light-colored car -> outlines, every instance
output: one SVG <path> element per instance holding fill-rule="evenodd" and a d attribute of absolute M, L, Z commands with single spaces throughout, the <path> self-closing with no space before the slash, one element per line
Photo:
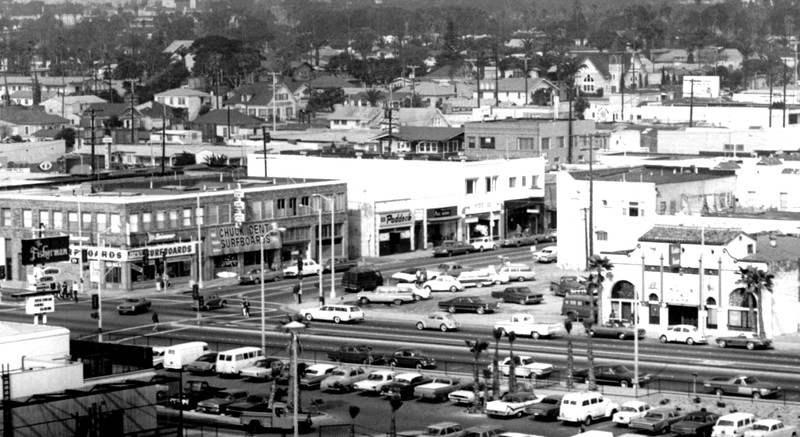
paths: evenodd
<path fill-rule="evenodd" d="M 349 322 L 358 322 L 363 321 L 365 317 L 363 312 L 358 306 L 339 304 L 325 305 L 320 307 L 310 308 L 300 310 L 301 316 L 308 321 L 318 320 L 329 321 L 336 323 Z"/>
<path fill-rule="evenodd" d="M 747 412 L 736 412 L 720 416 L 712 430 L 711 437 L 743 437 L 746 432 L 753 428 L 756 421 L 754 414 Z"/>
<path fill-rule="evenodd" d="M 533 375 L 540 377 L 550 374 L 553 370 L 553 365 L 546 363 L 536 362 L 532 356 L 524 356 L 514 355 L 513 359 L 515 363 L 515 367 L 514 372 L 516 376 L 529 378 Z M 511 370 L 510 365 L 513 357 L 506 357 L 498 363 L 498 368 L 503 375 L 508 376 Z M 490 363 L 489 370 L 492 371 L 493 367 Z"/>
<path fill-rule="evenodd" d="M 442 311 L 438 311 L 429 314 L 423 317 L 416 322 L 416 326 L 418 330 L 431 329 L 437 329 L 443 332 L 460 329 L 461 325 L 451 314 Z"/>
<path fill-rule="evenodd" d="M 506 432 L 505 427 L 498 425 L 477 425 L 466 429 L 465 432 L 464 437 L 497 437 Z"/>
<path fill-rule="evenodd" d="M 153 303 L 144 298 L 126 298 L 122 303 L 117 306 L 118 313 L 121 315 L 128 314 L 132 314 L 145 313 L 149 311 Z"/>
<path fill-rule="evenodd" d="M 254 379 L 267 379 L 279 376 L 283 370 L 288 368 L 288 365 L 279 359 L 272 357 L 267 357 L 257 360 L 254 366 L 243 369 L 240 373 L 241 376 Z"/>
<path fill-rule="evenodd" d="M 336 365 L 328 364 L 314 364 L 306 368 L 304 376 L 300 379 L 299 384 L 300 387 L 306 389 L 312 389 L 316 387 L 319 387 L 322 381 L 332 374 L 332 373 L 337 367 Z"/>
<path fill-rule="evenodd" d="M 439 292 L 443 291 L 456 292 L 464 290 L 464 286 L 455 278 L 451 276 L 447 275 L 442 275 L 434 279 L 428 281 L 423 284 L 423 288 L 427 289 L 433 292 Z"/>
<path fill-rule="evenodd" d="M 418 437 L 463 437 L 465 432 L 463 426 L 454 422 L 443 422 L 441 423 L 429 425 L 424 433 L 419 435 Z"/>
<path fill-rule="evenodd" d="M 756 421 L 753 425 L 752 429 L 744 433 L 744 437 L 797 437 L 798 434 L 796 426 L 790 425 L 785 425 L 781 420 L 775 419 L 762 419 Z"/>
<path fill-rule="evenodd" d="M 321 267 L 317 264 L 315 260 L 311 259 L 303 259 L 302 262 L 302 276 L 318 275 L 321 269 Z M 298 277 L 298 261 L 294 260 L 288 267 L 284 268 L 283 273 L 284 277 Z"/>
<path fill-rule="evenodd" d="M 498 247 L 498 243 L 489 237 L 483 237 L 475 239 L 471 243 L 472 247 L 477 251 L 483 252 L 485 250 L 496 250 Z"/>
<path fill-rule="evenodd" d="M 346 366 L 334 369 L 330 376 L 321 381 L 320 388 L 323 392 L 324 391 L 352 392 L 355 388 L 356 383 L 365 379 L 369 376 L 363 367 Z"/>
<path fill-rule="evenodd" d="M 356 296 L 356 301 L 361 305 L 366 305 L 372 303 L 387 303 L 396 305 L 400 305 L 404 303 L 411 303 L 422 298 L 415 294 L 411 288 L 407 287 L 385 286 L 378 286 L 374 291 L 361 291 Z"/>
<path fill-rule="evenodd" d="M 217 352 L 210 352 L 202 355 L 195 360 L 187 365 L 186 366 L 185 370 L 190 373 L 214 373 L 216 370 Z"/>
<path fill-rule="evenodd" d="M 548 263 L 557 261 L 557 246 L 550 246 L 538 251 L 532 253 L 533 260 L 542 263 Z"/>
<path fill-rule="evenodd" d="M 673 326 L 669 326 L 665 332 L 659 337 L 661 343 L 672 342 L 676 342 L 685 343 L 689 345 L 698 344 L 708 344 L 708 337 L 702 333 L 693 325 L 675 325 Z"/>
<path fill-rule="evenodd" d="M 524 281 L 531 281 L 535 280 L 535 271 L 531 266 L 524 264 L 510 264 L 500 267 L 498 274 L 504 282 L 517 281 L 521 282 Z"/>
<path fill-rule="evenodd" d="M 263 282 L 276 282 L 284 278 L 283 270 L 275 270 L 269 269 L 265 270 L 262 276 L 260 268 L 250 270 L 238 277 L 239 285 L 252 284 L 260 284 L 263 276 Z"/>
<path fill-rule="evenodd" d="M 619 411 L 612 416 L 612 422 L 620 426 L 628 426 L 631 420 L 642 417 L 646 412 L 651 410 L 652 408 L 648 403 L 636 400 L 633 401 L 629 401 L 622 404 Z"/>
<path fill-rule="evenodd" d="M 490 401 L 486 405 L 486 414 L 490 416 L 514 417 L 522 417 L 525 413 L 527 407 L 541 401 L 541 398 L 530 392 L 526 392 L 508 393 L 499 400 Z"/>
<path fill-rule="evenodd" d="M 431 291 L 413 283 L 398 283 L 394 285 L 397 287 L 410 290 L 418 300 L 423 300 L 430 299 L 431 295 Z"/>
<path fill-rule="evenodd" d="M 465 287 L 469 287 L 474 286 L 480 288 L 484 286 L 498 285 L 508 281 L 507 277 L 504 277 L 494 272 L 489 271 L 487 268 L 483 270 L 465 271 L 458 275 L 457 280 Z"/>
<path fill-rule="evenodd" d="M 390 370 L 378 370 L 370 373 L 365 379 L 355 383 L 353 387 L 357 390 L 367 393 L 379 394 L 382 388 L 392 382 L 397 373 Z"/>
<path fill-rule="evenodd" d="M 411 267 L 397 272 L 389 276 L 399 282 L 408 283 L 413 283 L 417 281 L 417 271 L 424 271 L 426 279 L 433 279 L 439 275 L 439 271 L 435 270 L 431 270 L 420 268 Z"/>
<path fill-rule="evenodd" d="M 166 347 L 154 346 L 156 347 L 152 347 L 153 357 L 152 361 L 154 369 L 160 369 L 164 367 L 164 363 L 165 357 Z"/>

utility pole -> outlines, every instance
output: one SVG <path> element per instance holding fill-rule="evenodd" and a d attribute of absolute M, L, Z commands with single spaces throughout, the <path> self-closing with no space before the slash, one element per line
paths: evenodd
<path fill-rule="evenodd" d="M 392 121 L 393 113 L 394 109 L 392 108 L 391 104 L 387 104 L 387 107 L 386 107 L 384 112 L 384 116 L 388 118 L 389 122 L 389 136 L 388 138 L 389 142 L 388 147 L 388 151 L 391 152 L 392 148 L 392 126 L 393 128 Z"/>
<path fill-rule="evenodd" d="M 95 144 L 95 116 L 96 110 L 93 108 L 90 109 L 91 119 L 91 153 L 92 157 L 91 166 L 91 176 L 94 180 L 96 173 L 96 167 Z"/>
<path fill-rule="evenodd" d="M 267 176 L 267 146 L 269 133 L 268 135 L 266 126 L 262 125 L 262 143 L 263 147 L 264 165 L 264 177 L 266 180 Z"/>
<path fill-rule="evenodd" d="M 272 115 L 272 129 L 273 133 L 276 132 L 276 124 L 277 112 L 276 103 L 277 81 L 277 77 L 278 73 L 272 72 L 268 72 L 272 77 L 272 110 L 273 108 Z M 266 160 L 266 154 L 265 157 Z"/>
<path fill-rule="evenodd" d="M 589 240 L 588 244 L 589 250 L 589 258 L 594 254 L 594 247 L 593 243 L 594 239 L 593 224 L 593 185 L 594 181 L 593 166 L 593 150 L 594 136 L 589 134 L 589 200 L 588 223 L 589 230 L 588 233 Z"/>
<path fill-rule="evenodd" d="M 690 82 L 690 122 L 689 127 L 693 127 L 693 110 L 694 90 L 694 84 L 695 80 L 693 79 L 688 79 Z"/>
<path fill-rule="evenodd" d="M 161 171 L 162 176 L 165 171 L 165 152 L 166 132 L 165 134 L 166 126 L 166 105 L 162 104 L 162 148 Z M 199 314 L 199 308 L 198 311 Z"/>
<path fill-rule="evenodd" d="M 134 112 L 135 108 L 134 104 L 135 96 L 135 84 L 133 79 L 130 79 L 131 90 L 130 103 L 131 116 L 130 120 L 131 124 L 130 128 L 131 134 L 131 144 L 135 146 L 136 142 L 134 136 Z"/>
<path fill-rule="evenodd" d="M 411 78 L 412 94 L 411 106 L 413 109 L 414 105 L 414 97 L 416 96 L 415 89 L 415 75 L 416 69 L 420 67 L 416 65 L 410 65 L 406 67 L 412 70 L 410 77 Z"/>
<path fill-rule="evenodd" d="M 769 122 L 769 127 L 772 128 L 772 106 L 773 92 L 772 63 L 770 59 L 768 72 L 769 88 L 769 102 L 768 106 Z M 735 145 L 734 150 L 735 152 Z"/>
<path fill-rule="evenodd" d="M 495 43 L 494 51 L 495 69 L 495 88 L 494 92 L 495 98 L 495 106 L 499 108 L 499 48 L 497 43 Z"/>
<path fill-rule="evenodd" d="M 524 106 L 528 105 L 528 97 L 529 92 L 528 85 L 528 78 L 529 74 L 528 69 L 528 62 L 529 58 L 525 57 L 524 59 L 523 57 L 524 67 L 524 75 L 525 95 Z"/>
<path fill-rule="evenodd" d="M 783 67 L 783 95 L 782 118 L 782 127 L 786 128 L 786 113 L 787 103 L 786 98 L 787 86 L 786 73 L 787 69 L 785 61 Z"/>

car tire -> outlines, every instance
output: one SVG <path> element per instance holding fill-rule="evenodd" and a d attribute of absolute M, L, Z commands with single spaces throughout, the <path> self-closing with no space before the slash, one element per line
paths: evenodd
<path fill-rule="evenodd" d="M 762 398 L 762 396 L 760 392 L 756 391 L 754 391 L 752 395 L 752 398 L 758 400 Z"/>
<path fill-rule="evenodd" d="M 418 370 L 424 369 L 423 368 L 423 366 L 421 362 L 416 362 L 414 367 Z"/>
<path fill-rule="evenodd" d="M 429 292 L 432 292 L 432 290 L 431 286 L 425 286 L 424 289 L 425 289 Z"/>
<path fill-rule="evenodd" d="M 478 250 L 480 252 L 484 252 L 484 247 L 482 246 L 480 246 Z"/>
<path fill-rule="evenodd" d="M 717 345 L 721 348 L 726 348 L 727 344 L 728 343 L 724 340 L 719 340 L 717 343 Z"/>
<path fill-rule="evenodd" d="M 695 340 L 694 342 L 693 338 L 690 337 L 686 339 L 686 344 L 691 346 L 695 344 Z"/>
<path fill-rule="evenodd" d="M 521 244 L 518 240 L 516 243 L 516 247 L 518 248 L 522 245 Z"/>
<path fill-rule="evenodd" d="M 449 308 L 448 306 L 448 312 L 452 314 L 455 314 L 456 312 L 456 308 L 454 306 L 450 306 Z"/>
<path fill-rule="evenodd" d="M 366 305 L 369 304 L 369 299 L 365 297 L 363 297 L 359 299 L 359 303 L 362 305 Z"/>
<path fill-rule="evenodd" d="M 477 288 L 483 288 L 484 284 L 482 282 L 478 282 L 476 285 Z"/>
<path fill-rule="evenodd" d="M 392 301 L 395 306 L 399 306 L 403 303 L 402 300 L 398 299 L 396 299 Z"/>
<path fill-rule="evenodd" d="M 387 364 L 391 367 L 396 367 L 397 365 L 397 361 L 393 359 L 390 359 Z"/>
<path fill-rule="evenodd" d="M 663 335 L 659 337 L 659 341 L 662 343 L 667 343 L 668 339 L 667 338 L 665 335 Z"/>
<path fill-rule="evenodd" d="M 583 422 L 585 426 L 589 427 L 592 423 L 593 419 L 591 415 L 587 416 L 586 416 Z"/>
<path fill-rule="evenodd" d="M 416 328 L 419 330 L 424 330 L 425 326 L 423 322 L 420 321 L 416 323 Z"/>
<path fill-rule="evenodd" d="M 746 348 L 749 350 L 751 350 L 755 349 L 755 344 L 753 342 L 749 342 L 746 344 Z"/>
<path fill-rule="evenodd" d="M 620 381 L 620 387 L 623 388 L 628 388 L 629 386 L 629 382 L 627 380 L 624 380 Z"/>
<path fill-rule="evenodd" d="M 523 412 L 521 411 L 520 411 L 515 414 L 516 419 L 517 418 L 521 418 L 523 416 Z"/>
<path fill-rule="evenodd" d="M 452 251 L 447 251 L 446 256 L 450 257 L 454 256 L 453 255 Z"/>
<path fill-rule="evenodd" d="M 540 336 L 539 332 L 533 331 L 531 334 L 531 338 L 535 340 L 537 340 L 541 337 Z"/>
<path fill-rule="evenodd" d="M 477 314 L 481 315 L 485 314 L 485 309 L 482 307 L 480 307 L 476 309 Z"/>
<path fill-rule="evenodd" d="M 455 286 L 451 286 L 449 291 L 454 293 L 458 291 L 458 288 Z"/>
<path fill-rule="evenodd" d="M 413 296 L 413 301 L 416 301 L 414 302 L 421 300 L 421 297 L 419 295 L 415 294 Z"/>
<path fill-rule="evenodd" d="M 724 390 L 721 388 L 716 388 L 714 391 L 716 395 L 720 397 L 724 395 Z"/>
<path fill-rule="evenodd" d="M 305 319 L 310 322 L 311 321 L 313 320 L 313 316 L 309 313 L 308 312 L 305 316 Z"/>
<path fill-rule="evenodd" d="M 618 337 L 620 340 L 625 340 L 626 336 L 625 333 L 620 333 L 619 332 Z"/>
<path fill-rule="evenodd" d="M 445 324 L 441 324 L 439 328 L 441 332 L 447 332 L 449 330 L 448 328 Z"/>
<path fill-rule="evenodd" d="M 590 329 L 588 332 L 588 334 L 590 337 L 594 337 L 595 335 L 595 331 Z"/>
<path fill-rule="evenodd" d="M 337 316 L 333 318 L 333 321 L 336 325 L 337 324 L 341 323 L 341 318 Z"/>

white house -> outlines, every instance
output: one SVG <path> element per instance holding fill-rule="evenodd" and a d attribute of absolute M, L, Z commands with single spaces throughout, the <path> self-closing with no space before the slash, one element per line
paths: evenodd
<path fill-rule="evenodd" d="M 75 126 L 80 126 L 81 116 L 91 104 L 106 103 L 106 100 L 90 94 L 88 95 L 66 96 L 57 95 L 45 100 L 41 103 L 46 113 L 53 114 L 69 119 L 71 124 Z"/>
<path fill-rule="evenodd" d="M 178 88 L 158 93 L 154 97 L 158 103 L 176 108 L 181 108 L 187 110 L 188 121 L 193 121 L 198 117 L 200 109 L 203 105 L 210 104 L 211 100 L 211 95 L 201 91 L 184 88 Z"/>

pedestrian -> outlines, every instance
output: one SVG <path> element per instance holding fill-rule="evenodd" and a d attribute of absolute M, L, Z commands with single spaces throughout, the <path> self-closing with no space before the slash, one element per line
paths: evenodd
<path fill-rule="evenodd" d="M 298 280 L 296 284 L 295 284 L 293 288 L 293 292 L 295 295 L 297 304 L 301 304 L 302 302 L 302 281 Z"/>
<path fill-rule="evenodd" d="M 158 330 L 159 322 L 159 320 L 158 313 L 154 311 L 152 315 L 153 328 L 152 331 L 154 331 L 154 332 Z"/>
<path fill-rule="evenodd" d="M 63 300 L 67 299 L 69 297 L 67 294 L 67 282 L 65 281 L 63 281 L 61 285 L 60 298 Z"/>
<path fill-rule="evenodd" d="M 245 318 L 250 317 L 250 311 L 249 309 L 250 305 L 247 299 L 248 298 L 244 298 L 241 303 L 242 307 L 242 314 Z"/>

